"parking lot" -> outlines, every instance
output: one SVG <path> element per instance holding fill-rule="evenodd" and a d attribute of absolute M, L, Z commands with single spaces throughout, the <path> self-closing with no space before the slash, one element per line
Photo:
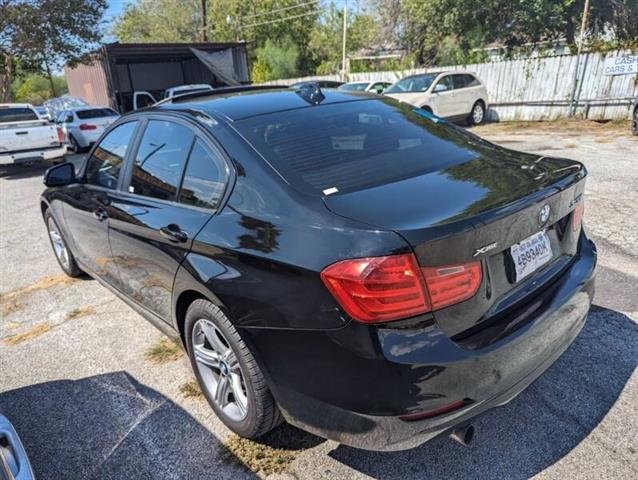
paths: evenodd
<path fill-rule="evenodd" d="M 631 137 L 627 125 L 584 122 L 541 124 L 497 124 L 476 128 L 474 132 L 506 147 L 546 155 L 570 157 L 584 162 L 589 171 L 586 193 L 585 223 L 600 252 L 595 304 L 584 329 L 570 349 L 539 380 L 508 405 L 477 419 L 475 441 L 467 448 L 442 437 L 410 451 L 391 453 L 364 452 L 284 426 L 257 442 L 238 439 L 223 426 L 192 384 L 193 377 L 186 357 L 163 340 L 163 335 L 93 279 L 70 280 L 62 274 L 51 252 L 39 208 L 43 167 L 0 168 L 0 408 L 13 422 L 21 436 L 38 479 L 175 479 L 272 477 L 277 478 L 532 478 L 638 478 L 638 215 L 638 137 Z"/>

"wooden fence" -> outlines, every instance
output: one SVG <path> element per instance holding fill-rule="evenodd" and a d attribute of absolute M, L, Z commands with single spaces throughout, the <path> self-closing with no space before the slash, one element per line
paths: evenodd
<path fill-rule="evenodd" d="M 491 119 L 503 121 L 518 120 L 548 120 L 568 115 L 576 61 L 576 55 L 562 55 L 476 64 L 394 71 L 355 73 L 348 74 L 347 81 L 372 81 L 383 80 L 392 82 L 411 74 L 445 70 L 467 70 L 475 73 L 485 84 L 488 91 Z M 605 119 L 628 118 L 633 101 L 638 95 L 638 79 L 636 75 L 603 76 L 603 64 L 607 54 L 591 53 L 580 56 L 578 99 L 577 114 L 594 119 Z M 267 82 L 271 84 L 290 84 L 296 82 L 322 79 L 339 80 L 339 74 L 289 79 Z M 609 52 L 609 56 L 619 55 L 625 52 Z"/>

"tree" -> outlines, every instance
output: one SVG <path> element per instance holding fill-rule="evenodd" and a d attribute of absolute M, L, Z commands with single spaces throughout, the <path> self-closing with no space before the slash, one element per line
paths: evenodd
<path fill-rule="evenodd" d="M 35 104 L 40 104 L 52 97 L 49 81 L 46 77 L 39 74 L 31 74 L 22 78 L 16 79 L 13 83 L 12 88 L 13 94 L 14 101 Z M 59 94 L 63 94 L 68 91 L 65 77 L 53 75 L 53 80 L 55 87 L 55 91 Z"/>
<path fill-rule="evenodd" d="M 295 43 L 289 38 L 285 38 L 282 42 L 276 43 L 266 39 L 265 45 L 256 51 L 256 60 L 253 64 L 253 81 L 257 82 L 292 77 L 296 75 L 298 71 L 299 50 Z"/>
<path fill-rule="evenodd" d="M 100 24 L 106 5 L 106 0 L 0 0 L 0 12 L 2 16 L 3 29 L 0 35 L 0 46 L 3 71 L 0 77 L 1 81 L 0 92 L 6 96 L 11 84 L 13 73 L 17 63 L 24 72 L 42 73 L 46 75 L 53 97 L 58 95 L 52 72 L 66 64 L 72 65 L 84 60 L 86 55 L 97 46 L 101 37 Z"/>
<path fill-rule="evenodd" d="M 126 43 L 167 42 L 198 42 L 200 29 L 200 0 L 140 0 L 136 3 L 127 3 L 123 12 L 112 27 L 113 33 L 120 42 Z"/>

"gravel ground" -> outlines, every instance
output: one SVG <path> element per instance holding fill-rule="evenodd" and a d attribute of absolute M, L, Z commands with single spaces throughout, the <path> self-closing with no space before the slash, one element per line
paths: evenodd
<path fill-rule="evenodd" d="M 240 441 L 225 429 L 202 399 L 184 394 L 180 388 L 194 379 L 184 356 L 163 363 L 151 362 L 144 353 L 163 336 L 116 297 L 90 279 L 68 282 L 57 266 L 47 240 L 38 205 L 42 168 L 4 168 L 0 173 L 0 408 L 13 422 L 20 433 L 39 479 L 199 479 L 250 478 L 273 472 L 270 478 L 529 478 L 638 478 L 638 255 L 638 221 L 634 210 L 638 202 L 638 141 L 619 130 L 584 124 L 577 125 L 491 125 L 474 130 L 479 134 L 510 148 L 543 154 L 566 156 L 584 161 L 590 173 L 586 194 L 586 224 L 600 251 L 596 301 L 586 326 L 571 348 L 540 379 L 508 405 L 479 418 L 474 442 L 467 449 L 444 437 L 412 450 L 395 453 L 362 452 L 285 426 L 259 443 Z"/>

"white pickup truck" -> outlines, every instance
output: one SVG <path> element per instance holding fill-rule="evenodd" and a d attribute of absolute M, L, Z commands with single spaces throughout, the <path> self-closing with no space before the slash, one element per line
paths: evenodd
<path fill-rule="evenodd" d="M 66 147 L 62 131 L 45 119 L 41 119 L 33 107 L 28 104 L 16 104 L 0 104 L 0 165 L 32 162 L 42 160 L 49 160 L 62 157 L 66 151 Z"/>

